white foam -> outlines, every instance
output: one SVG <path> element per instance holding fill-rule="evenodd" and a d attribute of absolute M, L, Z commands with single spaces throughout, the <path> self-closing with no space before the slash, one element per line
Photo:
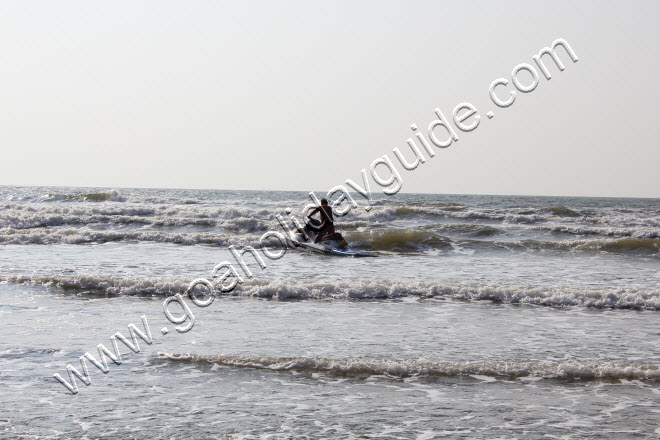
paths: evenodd
<path fill-rule="evenodd" d="M 603 308 L 627 308 L 660 310 L 660 290 L 643 290 L 620 288 L 597 288 L 589 289 L 570 287 L 519 286 L 505 285 L 479 285 L 464 283 L 445 284 L 441 283 L 411 282 L 362 280 L 349 283 L 330 283 L 293 280 L 279 281 L 269 281 L 258 280 L 244 282 L 234 290 L 232 294 L 282 299 L 388 299 L 406 297 L 438 297 L 462 300 L 488 300 L 497 302 L 561 307 L 572 306 Z"/>
<path fill-rule="evenodd" d="M 325 282 L 294 279 L 284 280 L 274 280 L 254 279 L 240 284 L 228 295 L 257 297 L 286 300 L 295 299 L 394 299 L 410 297 L 432 298 L 433 297 L 472 301 L 484 300 L 505 303 L 537 305 L 559 307 L 623 308 L 660 310 L 660 289 L 604 288 L 580 288 L 568 286 L 560 287 L 502 285 L 485 285 L 462 283 L 409 282 L 385 280 L 362 280 L 351 282 Z M 191 280 L 182 278 L 166 279 L 126 278 L 90 275 L 40 275 L 27 274 L 0 276 L 0 282 L 38 284 L 73 291 L 92 291 L 112 295 L 170 295 L 184 292 Z"/>
<path fill-rule="evenodd" d="M 264 231 L 276 224 L 273 212 L 269 210 L 231 207 L 187 207 L 183 209 L 170 206 L 136 205 L 91 205 L 87 204 L 69 205 L 48 205 L 32 206 L 16 204 L 5 204 L 0 211 L 0 228 L 19 229 L 28 229 L 58 226 L 73 226 L 95 224 L 130 225 L 161 227 L 205 226 L 245 232 Z"/>
<path fill-rule="evenodd" d="M 131 241 L 169 243 L 188 245 L 202 244 L 220 246 L 255 244 L 259 244 L 259 235 L 240 235 L 211 233 L 177 232 L 171 232 L 155 230 L 92 230 L 77 228 L 37 228 L 24 230 L 11 228 L 0 228 L 0 244 L 31 245 L 72 244 L 104 243 L 116 241 Z"/>
<path fill-rule="evenodd" d="M 498 377 L 516 378 L 533 377 L 548 379 L 611 379 L 628 378 L 646 380 L 660 380 L 660 365 L 634 364 L 616 364 L 610 363 L 594 364 L 543 362 L 439 362 L 407 360 L 334 359 L 314 357 L 273 357 L 253 355 L 213 355 L 177 354 L 158 353 L 160 358 L 180 362 L 211 363 L 223 366 L 252 368 L 279 371 L 289 371 L 304 370 L 343 375 L 383 375 L 397 377 L 422 376 L 475 376 L 482 380 L 491 381 Z"/>
<path fill-rule="evenodd" d="M 0 276 L 0 282 L 11 283 L 43 285 L 49 287 L 55 287 L 66 291 L 81 292 L 87 291 L 109 295 L 172 295 L 185 292 L 191 280 L 182 278 L 178 279 L 148 279 L 109 277 L 92 275 L 67 276 L 63 275 L 11 275 L 9 276 Z"/>

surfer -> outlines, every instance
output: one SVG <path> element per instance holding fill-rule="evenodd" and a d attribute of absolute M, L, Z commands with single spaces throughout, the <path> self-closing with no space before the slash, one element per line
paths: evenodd
<path fill-rule="evenodd" d="M 326 199 L 322 199 L 319 206 L 310 205 L 306 208 L 314 208 L 307 216 L 307 223 L 303 228 L 299 227 L 294 234 L 283 224 L 289 235 L 287 239 L 287 244 L 290 248 L 300 250 L 306 252 L 319 253 L 327 255 L 354 257 L 373 257 L 378 255 L 371 253 L 349 248 L 349 245 L 341 234 L 335 231 L 333 210 Z M 313 217 L 317 213 L 319 213 L 320 220 Z M 278 219 L 282 224 L 282 219 Z"/>
<path fill-rule="evenodd" d="M 321 223 L 316 236 L 314 243 L 320 243 L 324 236 L 329 235 L 335 234 L 334 223 L 332 209 L 328 204 L 327 199 L 321 199 L 321 205 L 315 208 L 307 217 L 311 220 L 313 215 L 319 212 L 321 217 Z"/>

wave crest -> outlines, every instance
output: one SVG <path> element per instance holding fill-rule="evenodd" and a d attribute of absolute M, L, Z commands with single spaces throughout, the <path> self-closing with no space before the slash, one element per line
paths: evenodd
<path fill-rule="evenodd" d="M 273 212 L 264 209 L 258 210 L 230 207 L 211 208 L 207 207 L 195 207 L 183 209 L 167 206 L 129 205 L 60 205 L 30 206 L 15 204 L 5 204 L 0 211 L 0 228 L 29 229 L 57 226 L 76 226 L 93 224 L 150 226 L 155 227 L 177 227 L 194 226 L 223 228 L 228 230 L 245 232 L 264 231 L 275 224 Z"/>
<path fill-rule="evenodd" d="M 276 299 L 394 299 L 408 297 L 433 298 L 444 298 L 467 301 L 484 300 L 500 303 L 523 304 L 559 307 L 580 307 L 660 310 L 660 290 L 642 290 L 623 288 L 587 288 L 501 285 L 483 285 L 460 283 L 405 282 L 381 280 L 364 280 L 352 282 L 313 282 L 298 280 L 275 281 L 265 280 L 245 281 L 232 292 L 233 295 L 260 297 Z"/>
<path fill-rule="evenodd" d="M 40 285 L 57 288 L 65 292 L 82 293 L 93 293 L 111 296 L 122 295 L 142 295 L 169 296 L 184 292 L 193 279 L 178 278 L 170 279 L 126 278 L 92 275 L 78 275 L 74 276 L 58 275 L 26 275 L 12 275 L 0 276 L 0 282 L 7 283 Z"/>
<path fill-rule="evenodd" d="M 418 230 L 406 229 L 382 229 L 354 232 L 347 232 L 345 235 L 351 246 L 359 248 L 364 248 L 377 251 L 389 251 L 412 252 L 427 249 L 451 248 L 451 240 L 431 232 Z"/>
<path fill-rule="evenodd" d="M 556 241 L 521 240 L 521 242 L 503 243 L 496 243 L 503 247 L 513 247 L 520 246 L 527 249 L 540 250 L 570 250 L 599 251 L 611 253 L 626 254 L 632 253 L 649 254 L 660 254 L 660 239 L 656 238 L 621 238 L 617 239 L 604 239 L 582 240 Z"/>
<path fill-rule="evenodd" d="M 121 194 L 118 190 L 112 188 L 112 190 L 101 192 L 80 193 L 74 194 L 50 193 L 46 196 L 44 201 L 71 201 L 94 202 L 104 202 L 108 201 L 119 202 L 126 202 L 126 197 Z"/>
<path fill-rule="evenodd" d="M 590 288 L 470 284 L 464 283 L 445 283 L 411 282 L 384 280 L 365 280 L 350 282 L 326 282 L 302 280 L 276 280 L 254 279 L 240 284 L 228 295 L 254 297 L 282 300 L 299 300 L 312 299 L 316 300 L 335 299 L 352 300 L 395 299 L 408 297 L 449 299 L 467 301 L 490 301 L 498 303 L 522 304 L 557 307 L 575 307 L 660 310 L 660 290 L 617 288 Z M 88 292 L 109 295 L 143 295 L 166 296 L 184 292 L 192 279 L 176 278 L 163 279 L 153 278 L 127 278 L 93 275 L 39 275 L 25 274 L 0 276 L 0 282 L 51 286 L 66 291 L 78 293 Z"/>
<path fill-rule="evenodd" d="M 401 360 L 333 359 L 317 357 L 275 357 L 248 355 L 213 355 L 207 356 L 191 354 L 176 354 L 158 353 L 159 358 L 175 362 L 200 363 L 210 363 L 222 366 L 260 369 L 278 371 L 310 371 L 345 376 L 381 376 L 400 377 L 423 376 L 446 376 L 451 377 L 477 375 L 508 378 L 535 377 L 549 379 L 593 380 L 600 379 L 622 379 L 660 380 L 660 365 L 606 363 L 602 364 L 587 364 L 568 362 L 557 363 L 553 362 L 536 363 L 528 362 L 436 362 L 413 360 Z"/>
<path fill-rule="evenodd" d="M 101 244 L 110 242 L 125 241 L 167 243 L 183 245 L 199 245 L 228 246 L 232 244 L 239 246 L 251 243 L 259 243 L 259 237 L 242 235 L 238 236 L 228 234 L 171 232 L 152 230 L 141 230 L 127 231 L 113 230 L 99 231 L 73 228 L 59 229 L 38 228 L 26 230 L 18 230 L 11 228 L 0 228 L 0 244 L 29 245 L 74 244 Z"/>

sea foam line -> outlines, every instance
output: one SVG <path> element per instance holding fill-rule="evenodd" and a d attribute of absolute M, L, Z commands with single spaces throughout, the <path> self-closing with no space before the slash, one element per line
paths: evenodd
<path fill-rule="evenodd" d="M 465 301 L 490 301 L 498 303 L 523 304 L 556 307 L 583 307 L 603 309 L 633 309 L 660 310 L 660 289 L 604 288 L 581 288 L 570 286 L 527 286 L 457 283 L 409 282 L 386 280 L 361 280 L 350 282 L 327 282 L 292 279 L 280 280 L 253 279 L 246 280 L 226 295 L 264 298 L 280 300 L 325 300 L 329 299 L 352 300 L 396 299 L 408 297 L 450 299 Z M 110 295 L 125 295 L 168 296 L 184 292 L 190 283 L 186 278 L 127 278 L 93 275 L 49 275 L 15 274 L 0 276 L 0 282 L 8 283 L 41 285 L 75 293 L 92 293 Z"/>
<path fill-rule="evenodd" d="M 423 376 L 445 376 L 449 377 L 478 375 L 509 378 L 536 377 L 546 379 L 566 379 L 581 380 L 614 379 L 660 380 L 660 365 L 638 364 L 620 364 L 614 363 L 592 364 L 569 362 L 477 362 L 473 361 L 463 362 L 438 362 L 411 360 L 334 359 L 319 357 L 273 357 L 253 355 L 214 355 L 176 354 L 158 353 L 159 358 L 174 362 L 207 363 L 216 364 L 220 366 L 249 368 L 278 371 L 308 371 L 347 376 L 385 376 L 400 377 Z"/>

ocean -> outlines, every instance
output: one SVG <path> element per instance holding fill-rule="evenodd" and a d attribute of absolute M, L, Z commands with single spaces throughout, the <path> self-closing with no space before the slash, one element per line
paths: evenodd
<path fill-rule="evenodd" d="M 404 194 L 374 200 L 368 212 L 358 194 L 359 208 L 336 220 L 336 228 L 354 248 L 377 253 L 379 258 L 341 258 L 288 250 L 279 260 L 264 258 L 264 269 L 248 252 L 243 256 L 253 275 L 251 279 L 236 265 L 245 280 L 230 292 L 219 293 L 209 307 L 197 307 L 185 291 L 194 278 L 211 279 L 213 267 L 224 261 L 236 263 L 228 246 L 259 248 L 260 237 L 269 231 L 284 232 L 276 217 L 289 207 L 297 217 L 310 200 L 305 192 L 88 188 L 0 186 L 0 434 L 0 438 L 81 438 L 374 439 L 592 439 L 659 438 L 660 424 L 660 199 Z M 122 357 L 100 361 L 99 344 Z M 164 304 L 165 299 L 179 293 L 182 300 Z M 79 359 L 87 351 L 98 363 Z M 166 307 L 177 320 L 176 324 L 164 316 Z M 75 395 L 55 374 L 77 389 Z M 66 371 L 70 364 L 83 378 Z"/>

